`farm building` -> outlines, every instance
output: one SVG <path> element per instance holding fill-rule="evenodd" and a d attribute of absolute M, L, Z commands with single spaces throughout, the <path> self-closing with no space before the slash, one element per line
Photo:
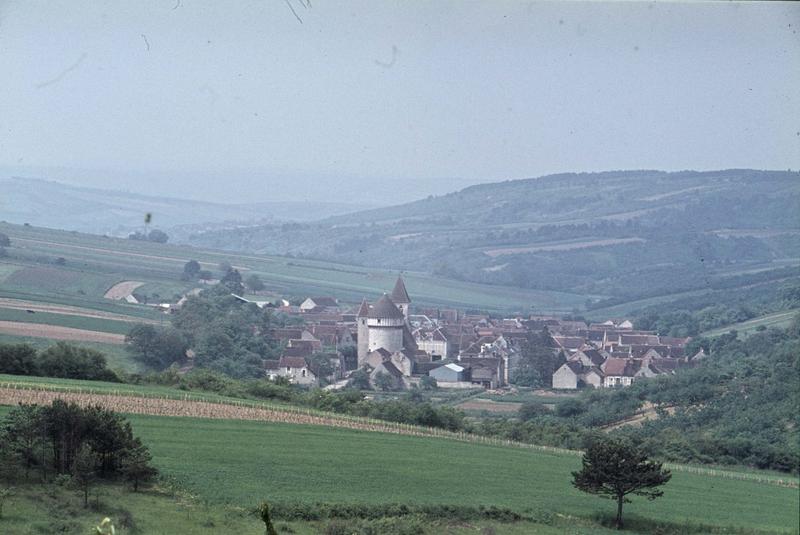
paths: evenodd
<path fill-rule="evenodd" d="M 453 363 L 449 363 L 434 369 L 427 374 L 432 378 L 436 379 L 437 383 L 454 382 L 461 382 L 469 380 L 469 372 L 462 366 Z"/>

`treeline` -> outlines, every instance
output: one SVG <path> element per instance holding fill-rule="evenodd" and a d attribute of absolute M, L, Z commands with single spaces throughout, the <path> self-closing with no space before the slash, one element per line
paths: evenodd
<path fill-rule="evenodd" d="M 380 401 L 368 401 L 360 390 L 349 388 L 334 392 L 317 389 L 310 390 L 291 384 L 285 378 L 277 378 L 274 382 L 265 378 L 237 380 L 215 371 L 199 369 L 180 375 L 175 367 L 161 372 L 129 376 L 129 381 L 133 383 L 166 385 L 189 391 L 209 392 L 232 397 L 259 400 L 275 400 L 325 411 L 384 420 L 388 421 L 457 431 L 468 429 L 463 411 L 444 406 L 436 406 L 426 401 L 420 390 L 414 389 L 406 393 L 403 399 Z"/>
<path fill-rule="evenodd" d="M 28 376 L 41 376 L 59 378 L 94 380 L 117 382 L 122 380 L 117 373 L 108 368 L 105 356 L 99 351 L 63 342 L 59 342 L 45 350 L 39 351 L 29 344 L 0 344 L 0 373 Z"/>
<path fill-rule="evenodd" d="M 56 399 L 50 406 L 19 405 L 11 410 L 3 421 L 0 430 L 0 479 L 11 482 L 21 479 L 29 483 L 32 473 L 38 474 L 40 482 L 58 478 L 61 483 L 65 478 L 83 491 L 85 506 L 88 499 L 89 486 L 97 479 L 111 480 L 125 478 L 133 484 L 134 490 L 138 490 L 139 485 L 155 476 L 157 472 L 150 464 L 151 457 L 147 447 L 133 433 L 130 424 L 120 415 L 98 406 L 83 407 Z"/>

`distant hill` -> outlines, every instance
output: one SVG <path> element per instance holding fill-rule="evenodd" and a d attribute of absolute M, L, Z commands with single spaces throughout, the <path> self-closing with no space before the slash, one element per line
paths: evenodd
<path fill-rule="evenodd" d="M 598 173 L 564 174 L 472 186 L 453 193 L 400 205 L 335 216 L 314 223 L 270 224 L 228 230 L 197 232 L 186 240 L 191 244 L 235 250 L 297 255 L 368 266 L 425 271 L 447 277 L 485 283 L 609 296 L 602 304 L 733 285 L 737 286 L 795 276 L 800 250 L 800 172 L 736 170 L 705 172 L 618 171 Z"/>
<path fill-rule="evenodd" d="M 8 222 L 92 233 L 125 236 L 130 232 L 142 229 L 145 213 L 153 213 L 151 228 L 159 228 L 174 236 L 213 228 L 278 221 L 312 220 L 367 208 L 369 204 L 324 202 L 268 202 L 241 204 L 227 204 L 151 196 L 119 191 L 77 187 L 57 182 L 31 178 L 14 177 L 0 180 L 0 219 Z"/>

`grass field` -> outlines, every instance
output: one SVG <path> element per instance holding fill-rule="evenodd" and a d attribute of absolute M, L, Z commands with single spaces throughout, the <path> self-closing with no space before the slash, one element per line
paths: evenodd
<path fill-rule="evenodd" d="M 89 508 L 84 509 L 79 492 L 64 487 L 50 484 L 45 486 L 23 485 L 16 488 L 13 495 L 6 503 L 0 525 L 3 535 L 39 535 L 43 533 L 62 533 L 66 535 L 87 535 L 106 515 L 114 522 L 117 535 L 213 535 L 217 534 L 264 535 L 263 523 L 243 508 L 233 508 L 198 500 L 182 494 L 174 494 L 171 489 L 158 487 L 134 493 L 118 485 L 100 484 L 91 489 Z M 488 521 L 458 522 L 428 521 L 426 533 L 446 535 L 474 535 L 480 533 L 493 533 L 499 535 L 559 535 L 573 533 L 607 535 L 617 532 L 574 518 L 554 518 L 550 525 L 526 521 L 506 524 Z M 275 519 L 274 525 L 279 533 L 292 533 L 300 535 L 318 535 L 324 532 L 327 522 L 289 522 Z"/>
<path fill-rule="evenodd" d="M 31 314 L 23 310 L 0 308 L 0 320 L 9 321 L 50 325 L 55 325 L 79 329 L 125 335 L 129 332 L 132 326 L 132 322 L 118 321 L 114 320 L 44 312 L 38 312 Z"/>
<path fill-rule="evenodd" d="M 707 331 L 700 334 L 700 336 L 713 337 L 728 333 L 732 330 L 736 330 L 740 336 L 746 337 L 756 332 L 759 327 L 770 328 L 785 328 L 792 322 L 793 318 L 799 314 L 800 310 L 796 309 L 792 309 L 755 318 L 746 321 Z"/>
<path fill-rule="evenodd" d="M 570 472 L 579 468 L 579 459 L 570 455 L 552 454 L 485 445 L 444 442 L 435 438 L 413 437 L 308 426 L 247 422 L 131 416 L 135 431 L 150 445 L 157 465 L 167 473 L 173 474 L 192 492 L 216 503 L 250 504 L 262 497 L 280 500 L 359 502 L 447 503 L 506 506 L 519 510 L 553 511 L 565 514 L 590 516 L 608 510 L 610 503 L 578 492 L 570 486 Z M 797 525 L 798 489 L 675 472 L 663 499 L 650 503 L 638 499 L 628 506 L 628 513 L 667 522 L 690 522 L 791 532 Z"/>
<path fill-rule="evenodd" d="M 262 278 L 268 290 L 284 296 L 333 295 L 345 301 L 357 303 L 365 296 L 372 298 L 391 288 L 397 275 L 395 271 L 359 267 L 312 260 L 260 255 L 242 255 L 164 244 L 157 244 L 0 223 L 0 231 L 9 235 L 13 241 L 9 253 L 20 266 L 0 286 L 0 297 L 4 291 L 46 298 L 50 295 L 65 297 L 99 298 L 113 284 L 122 280 L 138 280 L 147 283 L 141 289 L 146 293 L 170 296 L 181 287 L 179 279 L 184 263 L 190 259 L 197 259 L 206 268 L 216 272 L 221 261 L 240 268 L 244 276 L 254 272 Z M 566 312 L 582 306 L 587 296 L 560 292 L 538 291 L 449 280 L 414 272 L 404 274 L 416 304 L 502 311 L 531 309 Z M 36 277 L 56 271 L 51 286 L 43 289 L 35 285 Z M 51 261 L 59 256 L 67 261 L 64 266 L 54 266 Z"/>

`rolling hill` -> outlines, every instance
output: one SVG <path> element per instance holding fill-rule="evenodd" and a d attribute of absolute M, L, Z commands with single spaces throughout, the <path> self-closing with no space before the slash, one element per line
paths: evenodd
<path fill-rule="evenodd" d="M 190 244 L 221 249 L 301 256 L 359 265 L 423 271 L 452 279 L 515 287 L 608 296 L 586 304 L 589 308 L 714 288 L 738 287 L 796 277 L 800 247 L 800 172 L 784 171 L 726 170 L 710 172 L 619 171 L 600 173 L 567 174 L 473 186 L 443 196 L 305 223 L 257 226 L 195 233 L 187 239 Z"/>

